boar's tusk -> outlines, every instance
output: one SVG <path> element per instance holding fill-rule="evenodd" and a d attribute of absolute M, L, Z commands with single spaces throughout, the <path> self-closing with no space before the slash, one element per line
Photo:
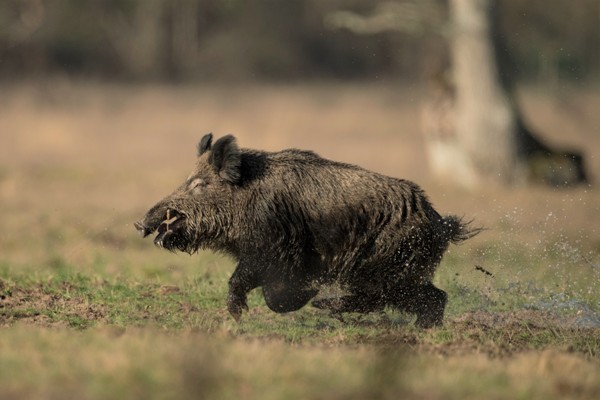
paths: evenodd
<path fill-rule="evenodd" d="M 175 216 L 171 217 L 171 213 L 170 209 L 167 209 L 166 215 L 166 219 L 161 223 L 165 225 L 165 230 L 168 231 L 170 230 L 170 225 L 177 221 L 179 218 L 179 216 L 177 215 L 173 215 Z"/>

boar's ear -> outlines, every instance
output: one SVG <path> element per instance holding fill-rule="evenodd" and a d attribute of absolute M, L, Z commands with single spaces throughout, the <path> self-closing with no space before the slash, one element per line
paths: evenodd
<path fill-rule="evenodd" d="M 236 143 L 235 139 L 232 135 L 228 135 L 217 140 L 213 147 L 209 160 L 221 178 L 225 179 L 229 183 L 235 184 L 239 183 L 241 176 L 241 153 Z"/>
<path fill-rule="evenodd" d="M 198 143 L 197 150 L 197 155 L 198 157 L 207 151 L 211 149 L 212 141 L 213 136 L 212 133 L 207 133 L 209 134 L 204 135 L 200 142 Z"/>

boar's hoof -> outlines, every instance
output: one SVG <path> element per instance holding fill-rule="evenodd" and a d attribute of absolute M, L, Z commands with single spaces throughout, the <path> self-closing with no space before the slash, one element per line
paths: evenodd
<path fill-rule="evenodd" d="M 243 310 L 249 311 L 249 309 L 245 298 L 240 297 L 234 295 L 230 293 L 227 300 L 227 306 L 229 312 L 236 322 L 240 323 Z"/>

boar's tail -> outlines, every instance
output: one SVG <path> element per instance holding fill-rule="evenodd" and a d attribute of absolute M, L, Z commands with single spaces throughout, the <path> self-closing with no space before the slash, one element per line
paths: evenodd
<path fill-rule="evenodd" d="M 471 238 L 475 236 L 481 232 L 484 229 L 480 227 L 472 227 L 472 221 L 464 222 L 462 218 L 457 216 L 451 215 L 442 218 L 442 221 L 444 229 L 444 234 L 446 237 L 447 241 L 457 244 L 458 243 Z"/>

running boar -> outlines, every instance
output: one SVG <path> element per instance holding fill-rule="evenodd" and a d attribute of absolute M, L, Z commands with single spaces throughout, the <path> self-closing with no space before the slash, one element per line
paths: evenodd
<path fill-rule="evenodd" d="M 381 311 L 386 306 L 416 314 L 416 325 L 425 328 L 442 324 L 447 294 L 432 284 L 434 273 L 450 242 L 457 243 L 473 236 L 478 232 L 454 216 L 441 217 L 417 185 L 409 181 L 385 176 L 348 164 L 327 160 L 312 152 L 293 149 L 271 152 L 239 148 L 233 135 L 222 137 L 213 144 L 212 134 L 206 134 L 199 143 L 196 166 L 191 175 L 171 194 L 153 206 L 135 226 L 144 237 L 156 232 L 154 243 L 162 248 L 192 253 L 202 249 L 210 249 L 231 255 L 238 263 L 229 281 L 228 310 L 235 320 L 240 321 L 243 310 L 247 310 L 246 297 L 251 290 L 261 286 L 267 306 L 275 312 L 282 313 L 298 310 L 316 296 L 321 286 L 337 284 L 344 289 L 344 296 L 313 301 L 313 306 L 337 313 Z"/>

